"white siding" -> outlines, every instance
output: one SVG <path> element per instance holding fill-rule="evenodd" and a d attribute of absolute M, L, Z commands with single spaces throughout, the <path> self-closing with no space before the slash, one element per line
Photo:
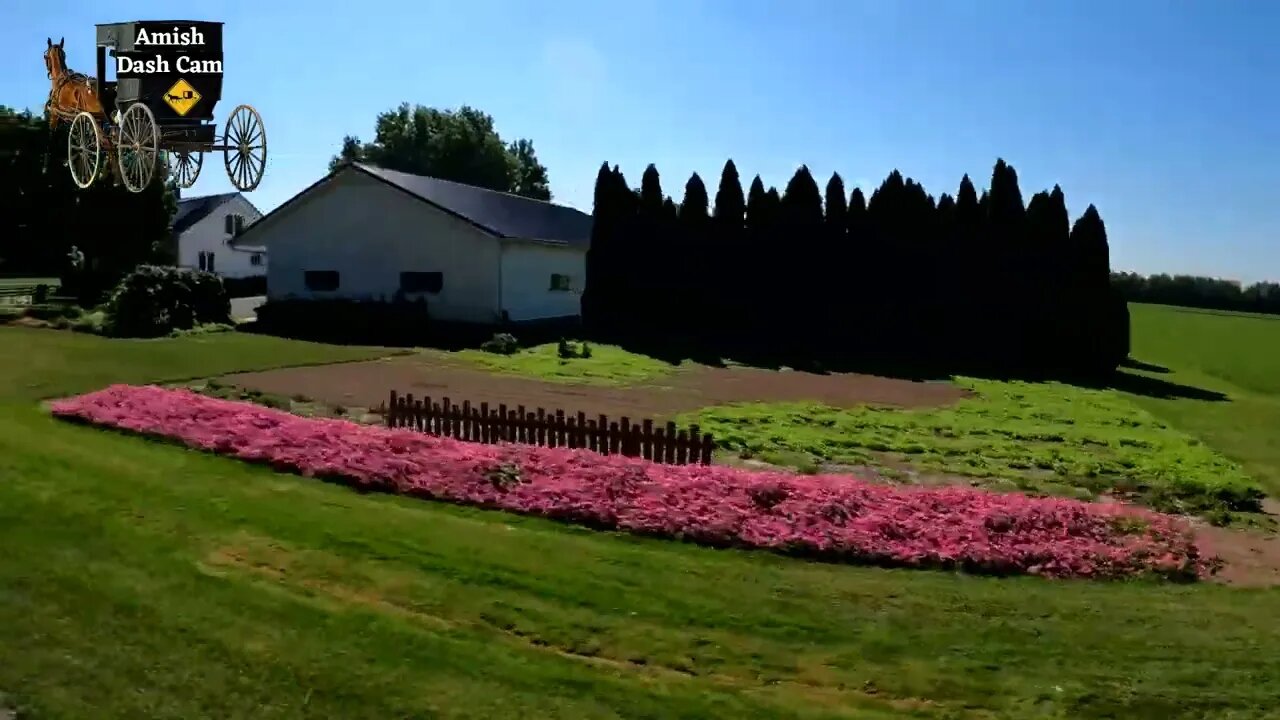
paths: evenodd
<path fill-rule="evenodd" d="M 497 239 L 473 226 L 361 172 L 348 169 L 269 218 L 253 232 L 250 242 L 267 246 L 271 259 L 267 278 L 269 298 L 297 297 L 312 298 L 331 297 L 389 299 L 398 291 L 401 271 L 442 272 L 444 286 L 439 294 L 423 294 L 433 318 L 471 322 L 493 322 L 499 319 L 498 292 L 499 245 Z M 305 270 L 337 270 L 340 274 L 340 287 L 334 292 L 309 292 L 304 283 Z"/>
<path fill-rule="evenodd" d="M 579 248 L 554 246 L 517 241 L 503 242 L 502 263 L 502 302 L 512 322 L 579 316 L 581 312 L 581 293 L 585 278 L 585 251 Z M 551 278 L 553 274 L 569 275 L 571 288 L 567 291 L 551 289 Z"/>
<path fill-rule="evenodd" d="M 184 231 L 178 238 L 177 261 L 179 266 L 199 270 L 199 256 L 201 252 L 212 253 L 214 258 L 214 272 L 224 277 L 241 277 L 267 274 L 267 254 L 260 248 L 238 248 L 231 245 L 233 237 L 226 232 L 226 216 L 232 214 L 243 215 L 246 227 L 260 218 L 261 214 L 242 197 L 236 196 L 226 200 L 206 216 Z M 256 252 L 260 255 L 261 265 L 252 265 L 252 257 Z"/>

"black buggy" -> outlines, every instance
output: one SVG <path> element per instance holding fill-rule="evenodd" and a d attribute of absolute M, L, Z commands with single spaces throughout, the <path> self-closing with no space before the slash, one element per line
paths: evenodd
<path fill-rule="evenodd" d="M 132 192 L 142 192 L 158 174 L 166 174 L 181 188 L 190 188 L 199 176 L 205 152 L 222 151 L 227 175 L 238 190 L 251 191 L 259 185 L 265 170 L 267 146 L 264 123 L 255 108 L 239 104 L 226 120 L 224 134 L 217 136 L 213 112 L 221 95 L 222 23 L 198 21 L 139 21 L 96 25 L 96 91 L 102 113 L 81 110 L 73 117 L 69 141 L 69 164 L 74 181 L 80 188 L 88 188 L 98 176 L 104 156 L 117 155 L 116 177 Z M 198 31 L 204 42 L 197 47 L 164 47 L 161 53 L 152 47 L 134 47 L 140 29 L 163 33 L 180 28 Z M 106 81 L 108 47 L 112 58 L 129 58 L 137 63 L 155 59 L 166 52 L 171 56 L 159 71 L 121 73 L 116 81 Z M 175 64 L 174 50 L 185 56 Z M 210 63 L 217 63 L 218 72 L 209 72 Z"/>

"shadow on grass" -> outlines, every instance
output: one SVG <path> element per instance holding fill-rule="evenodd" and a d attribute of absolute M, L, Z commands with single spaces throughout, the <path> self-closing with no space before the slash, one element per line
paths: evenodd
<path fill-rule="evenodd" d="M 1141 371 L 1165 374 L 1170 372 L 1169 368 L 1157 364 L 1149 363 L 1133 358 L 1127 358 L 1121 365 L 1121 367 Z"/>

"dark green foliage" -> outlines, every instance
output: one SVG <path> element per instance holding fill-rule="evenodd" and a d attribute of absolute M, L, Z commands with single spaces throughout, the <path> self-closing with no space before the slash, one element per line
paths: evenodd
<path fill-rule="evenodd" d="M 1128 351 L 1128 311 L 1121 295 L 1109 291 L 1109 248 L 1102 218 L 1092 206 L 1069 229 L 1065 195 L 1060 188 L 1034 193 L 1026 206 L 1015 168 L 999 159 L 992 170 L 990 190 L 980 192 L 965 174 L 955 194 L 931 195 L 922 184 L 894 169 L 868 198 L 857 187 L 846 197 L 843 179 L 835 173 L 821 190 L 806 166 L 798 168 L 781 195 L 756 175 L 743 201 L 737 166 L 726 162 L 710 218 L 706 188 L 697 174 L 689 179 L 679 209 L 663 192 L 657 167 L 647 166 L 638 193 L 628 187 L 616 168 L 602 167 L 597 179 L 595 240 L 588 256 L 588 283 L 583 305 L 589 331 L 612 340 L 705 347 L 717 357 L 753 355 L 813 367 L 861 357 L 891 363 L 942 363 L 949 369 L 1014 371 L 1035 374 L 1109 371 L 1123 361 Z M 597 310 L 603 297 L 614 297 L 608 313 Z"/>
<path fill-rule="evenodd" d="M 285 337 L 343 344 L 413 345 L 434 342 L 436 328 L 429 315 L 427 302 L 421 298 L 410 301 L 403 300 L 305 299 L 289 299 L 268 300 L 257 309 L 257 330 Z"/>
<path fill-rule="evenodd" d="M 543 200 L 551 200 L 547 170 L 538 160 L 531 141 L 523 138 L 510 143 L 505 142 L 496 131 L 493 117 L 475 108 L 463 106 L 456 110 L 443 110 L 405 103 L 396 108 L 379 114 L 375 123 L 375 141 L 363 144 L 357 137 L 348 136 L 343 139 L 339 154 L 330 160 L 331 170 L 346 162 L 364 162 L 394 170 L 440 178 Z"/>
<path fill-rule="evenodd" d="M 1111 285 L 1126 301 L 1209 309 L 1274 314 L 1280 314 L 1280 283 L 1261 282 L 1245 286 L 1235 281 L 1195 276 L 1158 274 L 1145 277 L 1134 273 L 1114 273 L 1111 277 Z"/>
<path fill-rule="evenodd" d="M 75 187 L 65 163 L 69 123 L 61 123 L 52 132 L 46 118 L 0 106 L 0 273 L 61 277 L 60 294 L 75 297 L 85 306 L 96 305 L 121 278 L 140 263 L 167 262 L 172 254 L 169 226 L 176 205 L 173 188 L 157 181 L 138 194 L 102 179 L 86 191 Z M 72 269 L 69 253 L 76 245 L 84 262 Z M 107 155 L 103 164 L 114 161 Z"/>
<path fill-rule="evenodd" d="M 176 330 L 188 330 L 198 325 L 231 323 L 230 304 L 220 278 L 214 274 L 168 267 L 142 265 L 128 274 L 112 292 L 104 308 L 108 318 L 107 332 L 113 336 L 149 338 L 167 335 Z"/>

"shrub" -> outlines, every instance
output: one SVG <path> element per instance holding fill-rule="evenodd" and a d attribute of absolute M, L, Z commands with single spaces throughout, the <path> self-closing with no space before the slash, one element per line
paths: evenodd
<path fill-rule="evenodd" d="M 49 295 L 49 286 L 46 284 L 38 284 L 35 289 L 32 298 L 32 304 L 42 304 L 48 301 L 47 300 Z"/>
<path fill-rule="evenodd" d="M 206 323 L 187 329 L 176 329 L 170 332 L 169 337 L 175 338 L 180 337 L 235 331 L 235 325 L 223 323 Z"/>
<path fill-rule="evenodd" d="M 266 295 L 267 284 L 265 275 L 252 276 L 236 278 L 223 278 L 223 283 L 229 298 L 233 299 Z"/>
<path fill-rule="evenodd" d="M 188 330 L 198 325 L 231 323 L 229 300 L 219 277 L 211 273 L 159 266 L 140 266 L 122 280 L 111 294 L 105 306 L 108 319 L 107 328 L 110 334 L 123 337 L 160 337 L 177 330 Z"/>
<path fill-rule="evenodd" d="M 316 299 L 285 298 L 267 301 L 256 310 L 258 326 L 266 332 L 311 340 L 342 343 L 347 342 L 386 345 L 413 344 L 427 337 L 430 321 L 427 302 L 422 299 L 409 300 L 335 299 Z"/>
<path fill-rule="evenodd" d="M 481 344 L 481 349 L 487 352 L 503 355 L 513 355 L 518 351 L 519 347 L 518 341 L 513 335 L 506 333 L 499 333 L 493 335 L 490 339 Z"/>
<path fill-rule="evenodd" d="M 591 351 L 589 345 L 585 342 L 576 344 L 562 337 L 558 342 L 557 353 L 561 359 L 576 359 L 580 358 L 585 359 L 591 357 Z"/>

